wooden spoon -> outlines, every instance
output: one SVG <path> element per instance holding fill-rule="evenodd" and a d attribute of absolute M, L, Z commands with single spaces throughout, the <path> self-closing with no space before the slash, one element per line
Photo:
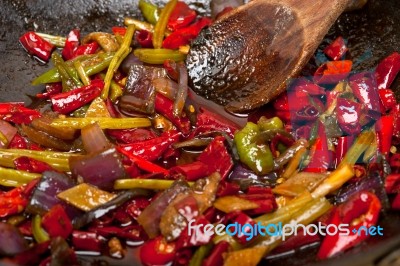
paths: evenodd
<path fill-rule="evenodd" d="M 245 112 L 258 107 L 268 102 L 285 90 L 287 82 L 298 74 L 309 60 L 328 31 L 338 17 L 345 9 L 351 0 L 254 0 L 249 3 L 238 8 L 220 19 L 207 29 L 203 30 L 192 45 L 186 61 L 192 88 L 197 93 L 220 104 L 224 105 L 226 110 L 232 112 Z"/>

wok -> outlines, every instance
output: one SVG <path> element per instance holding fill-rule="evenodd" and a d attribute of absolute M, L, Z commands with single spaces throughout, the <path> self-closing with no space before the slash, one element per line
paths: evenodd
<path fill-rule="evenodd" d="M 95 31 L 110 31 L 112 25 L 122 25 L 124 16 L 132 16 L 141 17 L 136 7 L 139 0 L 0 0 L 0 102 L 11 101 L 23 101 L 28 104 L 32 103 L 31 96 L 43 90 L 43 87 L 32 87 L 29 82 L 51 66 L 42 65 L 29 57 L 18 44 L 18 39 L 26 30 L 34 30 L 51 34 L 65 35 L 73 28 L 80 28 L 83 33 Z M 304 75 L 311 74 L 318 62 L 323 47 L 334 38 L 341 35 L 347 39 L 355 71 L 372 69 L 380 60 L 394 51 L 400 51 L 400 17 L 397 13 L 400 8 L 400 0 L 370 0 L 363 9 L 343 14 L 331 29 L 316 54 L 310 61 L 303 71 Z M 387 213 L 381 220 L 381 225 L 384 229 L 384 237 L 372 237 L 366 242 L 334 259 L 326 261 L 315 261 L 316 247 L 310 247 L 279 258 L 268 257 L 265 262 L 269 265 L 377 265 L 381 266 L 392 265 L 400 265 L 400 215 L 393 213 Z M 124 260 L 111 260 L 99 257 L 91 258 L 81 257 L 85 261 L 107 262 L 111 265 L 136 265 L 135 251 L 131 250 Z M 209 1 L 185 0 L 201 14 L 209 14 Z M 393 88 L 398 99 L 400 99 L 400 79 L 396 79 Z M 158 4 L 166 1 L 158 0 L 153 2 Z"/>

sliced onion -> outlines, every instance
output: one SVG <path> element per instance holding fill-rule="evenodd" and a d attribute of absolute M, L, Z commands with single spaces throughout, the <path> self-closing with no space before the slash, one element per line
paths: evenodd
<path fill-rule="evenodd" d="M 143 62 L 139 60 L 139 58 L 135 56 L 133 52 L 132 52 L 123 60 L 120 67 L 122 71 L 126 74 L 128 74 L 131 67 L 131 66 L 136 65 L 143 65 Z"/>
<path fill-rule="evenodd" d="M 16 134 L 17 133 L 17 129 L 9 123 L 3 120 L 0 120 L 0 133 L 6 138 L 7 142 L 6 144 L 5 142 L 3 146 L 1 142 L 0 143 L 0 147 L 3 148 L 7 147 L 8 145 L 8 143 L 10 143 Z"/>
<path fill-rule="evenodd" d="M 338 193 L 335 197 L 336 203 L 342 203 L 346 201 L 350 198 L 355 194 L 361 191 L 370 191 L 376 194 L 380 200 L 384 209 L 388 209 L 390 205 L 389 206 L 389 202 L 384 186 L 384 184 L 378 172 L 374 173 L 371 173 L 367 176 L 363 178 L 359 181 L 355 183 L 352 183 L 340 189 Z"/>
<path fill-rule="evenodd" d="M 178 92 L 177 90 L 176 96 L 173 107 L 173 114 L 178 117 L 180 117 L 183 109 L 185 105 L 186 99 L 188 95 L 188 71 L 184 63 L 178 63 L 177 66 L 179 75 L 178 84 Z"/>
<path fill-rule="evenodd" d="M 242 190 L 246 190 L 249 186 L 254 185 L 269 186 L 273 186 L 275 185 L 278 178 L 278 174 L 275 172 L 268 173 L 267 175 L 257 175 L 256 173 L 240 164 L 236 164 L 233 169 L 229 177 L 230 180 L 240 185 L 240 186 Z"/>
<path fill-rule="evenodd" d="M 152 80 L 152 83 L 156 91 L 162 94 L 168 98 L 172 100 L 174 100 L 178 90 L 178 83 L 168 78 L 160 77 L 162 78 L 157 78 Z"/>
<path fill-rule="evenodd" d="M 2 222 L 0 222 L 0 255 L 9 256 L 15 255 L 24 251 L 28 249 L 28 245 L 26 241 L 18 229 L 14 226 L 10 224 Z"/>
<path fill-rule="evenodd" d="M 168 206 L 176 196 L 189 190 L 189 186 L 185 181 L 178 180 L 173 183 L 171 187 L 166 190 L 159 196 L 153 201 L 152 201 L 150 205 L 144 209 L 140 215 L 137 220 L 138 222 L 143 228 L 149 237 L 153 238 L 160 234 L 160 230 L 159 225 L 160 225 L 161 217 Z"/>
<path fill-rule="evenodd" d="M 41 179 L 33 192 L 26 210 L 29 213 L 42 215 L 56 205 L 61 204 L 64 208 L 69 217 L 69 218 L 73 219 L 74 217 L 79 216 L 82 212 L 74 207 L 63 202 L 62 200 L 58 199 L 56 195 L 65 190 L 71 188 L 76 185 L 76 182 L 66 175 L 64 174 L 52 171 L 47 171 L 43 173 L 43 174 Z"/>
<path fill-rule="evenodd" d="M 85 149 L 88 154 L 94 153 L 98 153 L 111 147 L 111 144 L 98 124 L 98 123 L 88 125 L 81 130 L 81 136 L 83 144 Z"/>
<path fill-rule="evenodd" d="M 113 189 L 114 184 L 115 180 L 122 178 L 126 176 L 125 170 L 123 166 L 120 154 L 116 150 L 115 148 L 111 148 L 106 150 L 99 153 L 91 154 L 83 156 L 78 156 L 71 158 L 69 162 L 71 171 L 74 177 L 78 178 L 78 177 L 82 178 L 84 182 L 94 185 L 102 189 L 109 191 Z"/>
<path fill-rule="evenodd" d="M 120 98 L 119 105 L 120 108 L 125 111 L 132 111 L 141 113 L 146 114 L 150 114 L 154 112 L 154 102 L 152 102 L 144 100 L 132 95 L 125 95 Z"/>

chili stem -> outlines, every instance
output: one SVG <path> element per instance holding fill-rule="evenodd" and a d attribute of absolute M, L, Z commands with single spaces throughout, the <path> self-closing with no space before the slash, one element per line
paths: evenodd
<path fill-rule="evenodd" d="M 159 18 L 156 24 L 154 29 L 153 40 L 153 44 L 154 48 L 161 48 L 164 37 L 165 32 L 168 22 L 170 16 L 176 5 L 178 1 L 176 0 L 170 0 L 161 11 L 160 17 Z"/>

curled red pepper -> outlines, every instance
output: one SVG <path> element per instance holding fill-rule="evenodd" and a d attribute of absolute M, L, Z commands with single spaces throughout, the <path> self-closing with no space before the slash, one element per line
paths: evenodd
<path fill-rule="evenodd" d="M 233 138 L 235 132 L 239 130 L 239 126 L 223 117 L 202 107 L 201 107 L 199 112 L 197 116 L 197 120 L 196 124 L 197 126 L 196 130 L 198 134 L 200 132 L 219 131 L 224 132 L 228 134 L 229 136 Z"/>
<path fill-rule="evenodd" d="M 2 218 L 15 214 L 17 214 L 23 211 L 27 205 L 28 201 L 28 200 L 25 193 L 25 188 L 22 186 L 15 188 L 4 193 L 0 194 L 0 217 Z"/>
<path fill-rule="evenodd" d="M 198 161 L 202 162 L 208 166 L 210 173 L 219 172 L 221 176 L 221 180 L 225 179 L 233 166 L 233 162 L 231 157 L 225 146 L 225 138 L 222 136 L 218 136 L 214 138 L 214 139 L 199 156 Z"/>
<path fill-rule="evenodd" d="M 168 119 L 185 135 L 189 133 L 191 127 L 190 122 L 188 118 L 184 113 L 179 117 L 175 116 L 173 113 L 173 101 L 172 101 L 166 97 L 159 93 L 156 93 L 155 102 L 155 108 L 156 112 L 160 113 Z"/>
<path fill-rule="evenodd" d="M 378 120 L 376 124 L 376 128 L 379 151 L 384 155 L 388 156 L 392 143 L 392 139 L 394 128 L 394 117 L 391 115 L 386 115 L 384 116 L 383 116 Z"/>
<path fill-rule="evenodd" d="M 46 99 L 48 99 L 50 96 L 58 94 L 62 92 L 62 83 L 60 82 L 55 82 L 57 83 L 52 83 L 46 84 L 45 88 L 46 92 L 37 94 L 36 95 L 37 98 Z"/>
<path fill-rule="evenodd" d="M 367 73 L 363 72 L 364 73 L 359 73 L 354 75 L 349 78 L 349 84 L 355 96 L 361 104 L 365 105 L 368 109 L 374 111 L 379 112 L 380 109 L 378 92 L 376 86 L 376 82 L 375 78 L 371 73 Z"/>
<path fill-rule="evenodd" d="M 381 104 L 381 109 L 383 112 L 389 111 L 394 107 L 396 106 L 397 102 L 394 94 L 392 90 L 390 89 L 381 89 L 379 90 L 378 91 L 379 95 Z"/>
<path fill-rule="evenodd" d="M 192 163 L 181 165 L 176 166 L 171 168 L 169 171 L 172 176 L 178 174 L 185 176 L 185 180 L 190 181 L 195 181 L 198 179 L 206 177 L 212 173 L 209 169 L 208 165 L 200 161 L 197 161 Z"/>
<path fill-rule="evenodd" d="M 79 46 L 80 40 L 80 31 L 77 29 L 73 29 L 75 30 L 70 31 L 66 39 L 64 47 L 62 51 L 62 56 L 64 60 L 69 60 L 73 58 L 74 58 L 74 53 L 78 46 Z"/>
<path fill-rule="evenodd" d="M 327 234 L 321 244 L 317 257 L 320 259 L 324 259 L 329 258 L 354 246 L 362 242 L 370 235 L 382 234 L 378 231 L 383 229 L 381 228 L 373 228 L 372 231 L 368 231 L 371 227 L 376 225 L 379 217 L 379 213 L 381 209 L 381 203 L 378 197 L 374 193 L 364 191 L 355 195 L 346 202 L 334 209 L 330 222 L 338 227 L 344 224 L 348 225 L 348 232 L 344 234 L 338 232 L 337 234 L 331 235 Z"/>
<path fill-rule="evenodd" d="M 341 59 L 345 54 L 348 50 L 345 41 L 342 36 L 339 36 L 329 45 L 324 49 L 324 53 L 330 58 L 335 61 Z"/>
<path fill-rule="evenodd" d="M 336 110 L 338 122 L 341 129 L 346 133 L 350 135 L 356 135 L 361 132 L 361 127 L 360 120 L 361 112 L 362 108 L 360 104 L 354 101 L 343 98 L 337 98 L 337 105 Z"/>
<path fill-rule="evenodd" d="M 396 52 L 394 52 L 380 62 L 375 71 L 375 76 L 377 81 L 377 85 L 378 89 L 386 89 L 390 88 L 391 85 L 400 70 L 400 54 Z"/>
<path fill-rule="evenodd" d="M 153 48 L 152 39 L 153 39 L 152 34 L 152 33 L 146 30 L 140 30 L 136 36 L 136 39 L 138 43 L 139 43 L 141 47 L 146 48 Z"/>
<path fill-rule="evenodd" d="M 167 37 L 164 40 L 162 46 L 163 48 L 172 49 L 177 49 L 181 46 L 189 44 L 192 40 L 196 38 L 202 29 L 210 25 L 212 21 L 208 18 L 203 17 L 188 27 L 179 29 L 173 32 Z"/>
<path fill-rule="evenodd" d="M 63 114 L 67 114 L 77 109 L 90 102 L 100 95 L 102 90 L 104 86 L 104 81 L 96 79 L 92 81 L 89 85 L 66 92 L 51 96 L 52 107 L 54 111 Z"/>
<path fill-rule="evenodd" d="M 351 70 L 352 66 L 352 61 L 348 60 L 344 60 L 340 61 L 329 61 L 320 66 L 316 71 L 314 75 L 314 81 L 318 84 L 334 84 L 346 78 L 349 74 Z"/>
<path fill-rule="evenodd" d="M 29 124 L 32 120 L 41 116 L 41 114 L 39 111 L 31 109 L 24 107 L 24 103 L 20 102 L 10 102 L 8 103 L 0 103 L 0 119 L 17 124 Z"/>
<path fill-rule="evenodd" d="M 179 1 L 178 1 L 174 9 L 170 15 L 167 26 L 169 30 L 174 31 L 180 28 L 186 27 L 190 24 L 195 20 L 197 15 L 195 10 L 191 9 L 186 3 Z"/>
<path fill-rule="evenodd" d="M 164 133 L 159 137 L 139 142 L 128 144 L 120 145 L 120 150 L 124 150 L 125 152 L 142 158 L 148 161 L 154 161 L 160 158 L 165 151 L 174 143 L 180 139 L 181 133 L 174 130 L 172 130 Z"/>
<path fill-rule="evenodd" d="M 20 43 L 29 54 L 38 58 L 46 62 L 50 59 L 52 51 L 56 48 L 52 44 L 45 40 L 34 32 L 30 31 L 28 32 L 27 32 L 19 38 Z"/>

